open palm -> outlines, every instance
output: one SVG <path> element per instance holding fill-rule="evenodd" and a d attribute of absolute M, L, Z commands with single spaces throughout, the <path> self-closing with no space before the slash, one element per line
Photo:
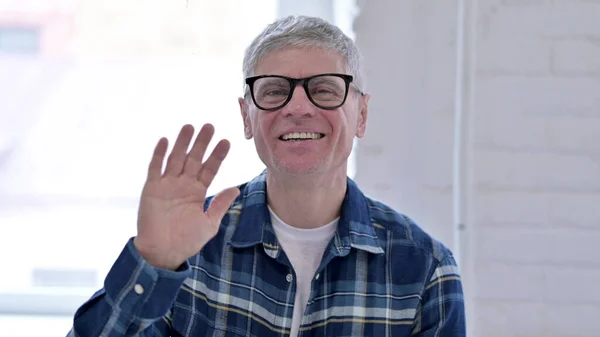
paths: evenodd
<path fill-rule="evenodd" d="M 163 173 L 162 168 L 168 145 L 167 138 L 161 138 L 156 146 L 148 171 L 148 176 L 141 197 L 138 218 L 138 232 L 134 242 L 137 249 L 147 262 L 156 267 L 174 270 L 180 266 L 184 261 L 201 250 L 204 245 L 216 235 L 222 218 L 239 193 L 238 188 L 229 188 L 216 195 L 205 213 L 204 206 L 207 191 L 218 171 L 230 148 L 229 141 L 221 140 L 216 146 L 206 161 L 202 162 L 207 148 L 214 134 L 214 127 L 207 123 L 201 129 L 189 152 L 187 151 L 195 130 L 190 124 L 182 127 L 168 159 Z"/>

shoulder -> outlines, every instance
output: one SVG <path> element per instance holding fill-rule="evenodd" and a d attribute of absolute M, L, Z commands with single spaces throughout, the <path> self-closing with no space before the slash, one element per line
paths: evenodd
<path fill-rule="evenodd" d="M 261 204 L 266 202 L 266 171 L 264 171 L 251 180 L 242 183 L 235 186 L 241 191 L 230 207 L 230 211 L 235 210 L 240 211 L 242 207 L 251 206 L 257 204 Z M 204 207 L 206 210 L 216 195 L 217 194 L 208 196 L 205 200 Z"/>
<path fill-rule="evenodd" d="M 249 181 L 233 186 L 240 190 L 240 193 L 230 206 L 229 209 L 232 210 L 237 209 L 239 210 L 243 203 L 247 204 L 249 201 L 251 202 L 256 199 L 262 199 L 260 195 L 260 189 L 255 188 L 256 183 L 253 181 Z M 207 196 L 204 200 L 204 210 L 206 211 L 215 197 L 219 194 L 218 193 Z"/>
<path fill-rule="evenodd" d="M 430 258 L 438 263 L 452 255 L 451 250 L 431 234 L 426 231 L 416 222 L 409 216 L 392 208 L 388 205 L 380 201 L 370 197 L 364 196 L 368 206 L 372 224 L 376 232 L 382 248 L 395 251 L 400 250 L 410 250 L 412 254 L 422 255 Z"/>

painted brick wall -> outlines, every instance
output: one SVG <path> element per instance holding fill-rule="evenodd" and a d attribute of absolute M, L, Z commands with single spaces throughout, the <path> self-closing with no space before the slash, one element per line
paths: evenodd
<path fill-rule="evenodd" d="M 600 113 L 600 1 L 578 0 L 479 0 L 476 13 L 474 107 L 470 142 L 472 186 L 467 228 L 470 250 L 461 256 L 470 308 L 470 336 L 600 336 L 600 292 L 595 290 L 600 281 Z M 452 212 L 452 144 L 456 16 L 456 2 L 388 1 L 361 2 L 361 12 L 355 23 L 357 41 L 364 50 L 373 99 L 367 136 L 357 150 L 357 180 L 366 191 L 407 213 L 453 249 Z"/>

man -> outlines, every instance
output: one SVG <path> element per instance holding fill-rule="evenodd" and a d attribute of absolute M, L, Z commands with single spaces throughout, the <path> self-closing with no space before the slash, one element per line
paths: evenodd
<path fill-rule="evenodd" d="M 363 137 L 366 129 L 369 95 L 365 93 L 360 55 L 354 43 L 337 28 L 320 19 L 305 17 L 287 17 L 268 26 L 249 46 L 244 57 L 245 95 L 239 101 L 246 139 L 253 139 L 258 154 L 267 169 L 252 181 L 207 198 L 206 192 L 228 152 L 229 143 L 222 139 L 204 162 L 205 151 L 214 133 L 212 125 L 203 126 L 187 152 L 195 131 L 189 124 L 183 127 L 162 170 L 168 142 L 164 138 L 159 141 L 151 160 L 139 207 L 137 236 L 129 241 L 107 276 L 103 288 L 77 310 L 70 335 L 83 337 L 164 336 L 465 336 L 464 306 L 461 282 L 451 251 L 427 234 L 407 217 L 362 194 L 356 183 L 347 177 L 347 159 L 351 151 L 354 137 Z"/>

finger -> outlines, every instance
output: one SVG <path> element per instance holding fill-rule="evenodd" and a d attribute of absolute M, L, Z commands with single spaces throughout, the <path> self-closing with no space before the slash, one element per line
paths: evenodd
<path fill-rule="evenodd" d="M 206 214 L 211 224 L 219 224 L 230 207 L 240 193 L 240 191 L 237 187 L 234 187 L 223 190 L 214 197 L 209 206 L 207 210 Z"/>
<path fill-rule="evenodd" d="M 209 144 L 214 134 L 214 127 L 210 124 L 205 124 L 201 129 L 190 151 L 185 160 L 183 174 L 190 177 L 195 178 L 197 177 L 202 166 L 202 160 Z"/>
<path fill-rule="evenodd" d="M 226 157 L 230 148 L 230 143 L 226 140 L 221 140 L 215 147 L 211 154 L 204 164 L 203 164 L 198 176 L 198 180 L 207 188 L 209 187 L 217 173 L 223 161 Z"/>
<path fill-rule="evenodd" d="M 157 180 L 161 178 L 162 174 L 162 167 L 165 155 L 167 150 L 168 144 L 168 140 L 164 137 L 160 139 L 155 147 L 152 159 L 151 159 L 148 170 L 148 175 L 147 180 L 151 181 L 152 180 Z"/>
<path fill-rule="evenodd" d="M 169 175 L 178 176 L 181 172 L 183 168 L 188 147 L 190 143 L 192 137 L 194 133 L 194 129 L 192 125 L 187 124 L 183 126 L 179 134 L 171 152 L 168 158 L 166 167 L 165 171 L 165 175 Z"/>

